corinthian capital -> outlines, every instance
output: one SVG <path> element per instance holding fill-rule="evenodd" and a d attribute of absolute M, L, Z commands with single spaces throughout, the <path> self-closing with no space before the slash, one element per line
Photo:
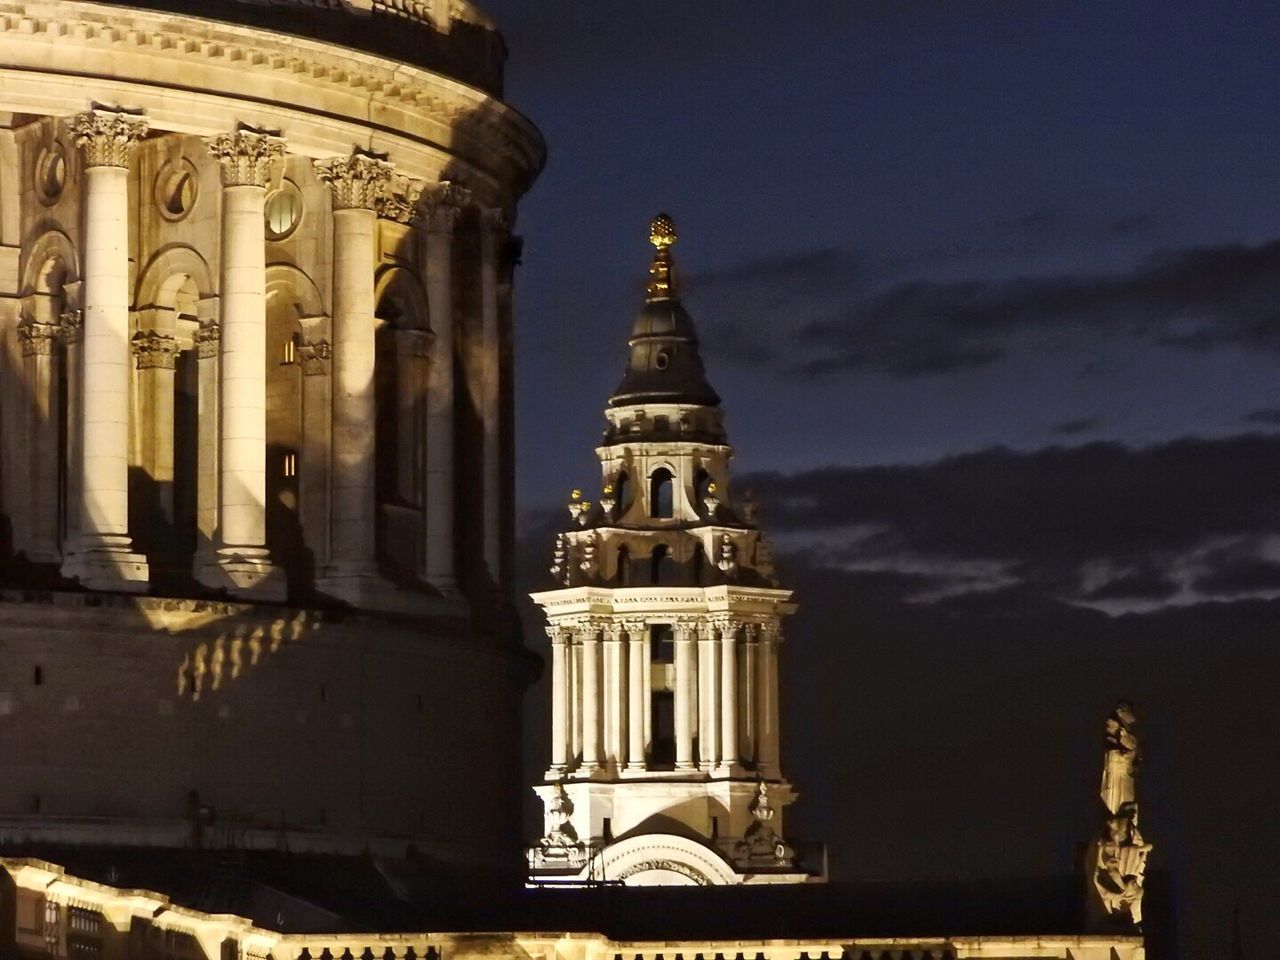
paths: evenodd
<path fill-rule="evenodd" d="M 377 206 L 379 215 L 402 224 L 410 224 L 415 220 L 418 212 L 418 204 L 425 187 L 424 182 L 396 174 L 391 179 L 385 194 Z"/>
<path fill-rule="evenodd" d="M 261 130 L 241 124 L 235 132 L 220 134 L 206 140 L 210 152 L 220 163 L 223 173 L 223 181 L 226 186 L 252 186 L 265 187 L 269 180 L 272 166 L 283 158 L 285 151 L 285 142 L 277 131 Z"/>
<path fill-rule="evenodd" d="M 91 111 L 73 116 L 66 123 L 73 136 L 75 145 L 80 149 L 85 167 L 128 167 L 133 148 L 148 130 L 148 122 L 140 113 L 121 109 L 109 109 L 95 106 Z"/>
<path fill-rule="evenodd" d="M 390 195 L 394 176 L 394 167 L 383 155 L 357 150 L 350 157 L 334 158 L 314 162 L 317 176 L 330 186 L 334 208 L 380 210 Z"/>
<path fill-rule="evenodd" d="M 137 332 L 132 339 L 132 347 L 138 369 L 174 369 L 177 354 L 179 350 L 178 341 L 172 336 L 153 330 Z"/>
<path fill-rule="evenodd" d="M 422 200 L 422 216 L 427 232 L 438 234 L 452 234 L 459 215 L 464 207 L 470 202 L 471 192 L 458 184 L 448 181 L 441 181 L 425 191 Z"/>
<path fill-rule="evenodd" d="M 40 322 L 30 317 L 24 317 L 17 326 L 17 334 L 23 357 L 52 355 L 54 343 L 61 331 L 58 324 Z"/>

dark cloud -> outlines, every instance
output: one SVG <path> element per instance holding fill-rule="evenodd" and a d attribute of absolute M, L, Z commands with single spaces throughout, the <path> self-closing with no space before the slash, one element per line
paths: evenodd
<path fill-rule="evenodd" d="M 1274 426 L 1280 426 L 1280 408 L 1265 408 L 1250 412 L 1244 419 L 1247 422 L 1264 424 Z"/>
<path fill-rule="evenodd" d="M 1056 424 L 1051 428 L 1054 433 L 1066 436 L 1072 436 L 1097 430 L 1101 425 L 1102 421 L 1097 417 L 1087 417 L 1074 419 Z"/>
<path fill-rule="evenodd" d="M 774 367 L 799 376 L 869 371 L 909 378 L 986 367 L 1008 357 L 1019 337 L 1043 334 L 1124 337 L 1159 346 L 1203 351 L 1228 347 L 1280 353 L 1280 240 L 1257 246 L 1232 245 L 1151 254 L 1125 273 L 977 280 L 910 279 L 884 286 L 885 264 L 874 265 L 844 250 L 824 249 L 759 260 L 690 279 L 692 292 L 712 295 L 724 320 L 706 325 L 710 335 L 731 327 L 733 359 Z"/>
<path fill-rule="evenodd" d="M 1249 540 L 1219 548 L 1208 553 L 1205 558 L 1206 572 L 1195 579 L 1193 586 L 1200 593 L 1217 596 L 1231 596 L 1280 591 L 1280 563 L 1261 555 L 1258 544 Z"/>
<path fill-rule="evenodd" d="M 1020 586 L 1038 590 L 1047 598 L 1068 598 L 1091 602 L 1126 598 L 1160 601 L 1177 594 L 1179 579 L 1196 578 L 1193 591 L 1218 594 L 1271 588 L 1277 572 L 1259 560 L 1264 536 L 1280 534 L 1280 489 L 1272 481 L 1280 467 L 1280 437 L 1247 435 L 1215 440 L 1191 438 L 1140 450 L 1109 442 L 1025 452 L 995 449 L 952 457 L 927 465 L 832 468 L 791 475 L 760 474 L 744 479 L 768 503 L 768 525 L 788 549 L 806 551 L 829 564 L 863 570 L 898 570 L 931 577 L 935 596 Z M 1209 546 L 1249 538 L 1231 554 Z"/>

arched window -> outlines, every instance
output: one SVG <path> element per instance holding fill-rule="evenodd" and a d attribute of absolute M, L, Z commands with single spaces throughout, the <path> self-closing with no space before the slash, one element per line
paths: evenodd
<path fill-rule="evenodd" d="M 617 566 L 616 579 L 619 586 L 629 586 L 631 581 L 631 563 L 629 549 L 625 546 L 621 546 L 617 553 Z"/>
<path fill-rule="evenodd" d="M 669 548 L 665 545 L 658 545 L 652 551 L 650 561 L 650 577 L 652 585 L 671 585 L 674 578 L 674 562 Z"/>
<path fill-rule="evenodd" d="M 622 470 L 618 475 L 613 484 L 614 488 L 614 496 L 616 501 L 615 516 L 619 518 L 625 515 L 628 505 L 628 476 L 626 472 Z"/>
<path fill-rule="evenodd" d="M 707 566 L 706 559 L 706 554 L 702 544 L 699 540 L 695 546 L 693 558 L 693 568 L 692 573 L 694 585 L 699 586 L 703 584 Z"/>
<path fill-rule="evenodd" d="M 650 517 L 663 519 L 672 517 L 674 512 L 673 479 L 672 473 L 665 468 L 659 468 L 651 474 L 650 491 Z"/>

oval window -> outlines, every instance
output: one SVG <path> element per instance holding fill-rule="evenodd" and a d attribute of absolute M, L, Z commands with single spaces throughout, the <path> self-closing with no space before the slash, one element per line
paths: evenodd
<path fill-rule="evenodd" d="M 266 199 L 265 214 L 267 239 L 274 241 L 280 241 L 286 239 L 296 230 L 302 219 L 303 207 L 301 191 L 292 181 L 285 180 L 280 188 L 270 193 Z"/>
<path fill-rule="evenodd" d="M 43 150 L 37 160 L 34 172 L 36 192 L 43 203 L 50 204 L 56 201 L 61 195 L 65 186 L 67 167 L 64 149 L 60 143 L 55 142 Z"/>
<path fill-rule="evenodd" d="M 668 368 L 670 361 L 670 354 L 666 349 L 658 351 L 654 358 L 654 368 L 660 371 Z"/>
<path fill-rule="evenodd" d="M 194 207 L 197 199 L 199 182 L 198 171 L 192 163 L 185 159 L 179 159 L 165 165 L 158 176 L 156 183 L 156 201 L 164 218 L 175 221 L 180 220 L 187 216 Z"/>

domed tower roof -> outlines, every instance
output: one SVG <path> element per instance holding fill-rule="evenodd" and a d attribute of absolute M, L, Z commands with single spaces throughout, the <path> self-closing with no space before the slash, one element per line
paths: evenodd
<path fill-rule="evenodd" d="M 672 218 L 660 213 L 652 222 L 649 238 L 656 250 L 649 274 L 646 302 L 631 329 L 629 362 L 622 380 L 608 402 L 614 407 L 648 403 L 670 403 L 719 406 L 720 398 L 708 382 L 693 321 L 680 301 L 670 248 L 677 242 L 678 236 Z"/>
<path fill-rule="evenodd" d="M 319 40 L 426 68 L 500 96 L 507 49 L 492 19 L 464 0 L 436 3 L 417 0 L 101 0 L 119 6 L 168 11 Z"/>

